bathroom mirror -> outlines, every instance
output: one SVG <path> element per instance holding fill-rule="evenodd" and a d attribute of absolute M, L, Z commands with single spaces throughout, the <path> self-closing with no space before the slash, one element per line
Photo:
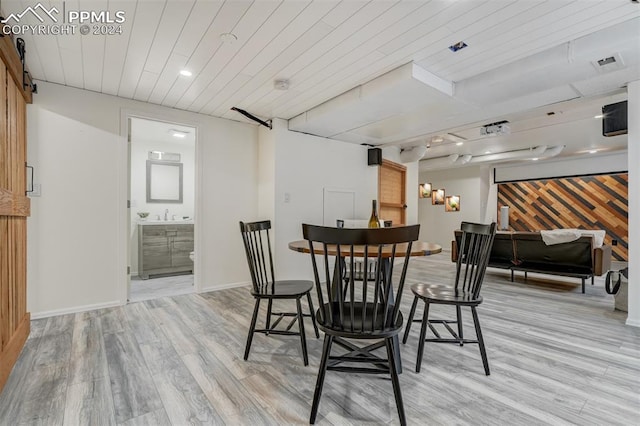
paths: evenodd
<path fill-rule="evenodd" d="M 154 160 L 147 160 L 146 165 L 146 198 L 148 203 L 183 203 L 183 163 Z"/>

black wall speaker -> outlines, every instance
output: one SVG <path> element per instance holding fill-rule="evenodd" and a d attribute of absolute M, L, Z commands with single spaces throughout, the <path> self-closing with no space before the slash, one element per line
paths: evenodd
<path fill-rule="evenodd" d="M 374 165 L 381 165 L 382 163 L 382 150 L 379 148 L 371 148 L 369 149 L 368 150 L 368 164 L 369 166 Z"/>
<path fill-rule="evenodd" d="M 602 132 L 603 136 L 614 136 L 623 134 L 627 134 L 627 101 L 624 101 L 604 106 L 602 108 L 603 117 L 602 122 L 603 130 Z"/>

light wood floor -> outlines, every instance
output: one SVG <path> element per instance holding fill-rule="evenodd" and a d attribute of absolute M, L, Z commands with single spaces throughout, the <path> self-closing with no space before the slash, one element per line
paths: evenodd
<path fill-rule="evenodd" d="M 194 292 L 194 274 L 183 274 L 180 275 L 152 278 L 144 280 L 138 277 L 132 277 L 130 283 L 129 302 L 137 302 L 144 301 L 162 297 L 182 295 Z"/>
<path fill-rule="evenodd" d="M 322 343 L 320 339 L 308 338 L 310 365 L 304 368 L 296 337 L 256 335 L 249 361 L 241 360 L 252 306 L 247 289 L 234 289 L 216 292 L 168 297 L 120 307 L 33 321 L 31 335 L 0 398 L 0 425 L 82 425 L 307 424 Z M 418 330 L 415 323 L 408 344 L 401 347 L 404 371 L 400 378 L 409 425 L 534 424 L 635 425 L 640 417 L 640 329 L 624 326 L 625 314 L 613 311 L 612 297 L 605 294 L 601 278 L 582 295 L 577 282 L 529 278 L 529 283 L 510 283 L 507 273 L 489 270 L 483 291 L 485 302 L 479 308 L 492 374 L 485 377 L 477 345 L 427 345 L 421 374 L 414 373 Z M 317 424 L 398 424 L 390 380 L 379 376 L 355 376 L 328 371 Z M 453 266 L 444 255 L 412 259 L 410 280 L 436 281 L 452 273 Z M 407 313 L 412 299 L 408 289 L 402 302 Z M 473 337 L 470 314 L 466 314 L 465 331 Z M 313 336 L 309 323 L 307 336 Z M 436 314 L 445 310 L 432 308 Z"/>

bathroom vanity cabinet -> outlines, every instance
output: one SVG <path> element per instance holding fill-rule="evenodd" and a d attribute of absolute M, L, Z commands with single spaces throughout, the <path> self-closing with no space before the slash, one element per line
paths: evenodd
<path fill-rule="evenodd" d="M 189 256 L 194 249 L 194 224 L 138 224 L 138 274 L 143 279 L 148 279 L 150 275 L 193 272 L 193 263 Z"/>

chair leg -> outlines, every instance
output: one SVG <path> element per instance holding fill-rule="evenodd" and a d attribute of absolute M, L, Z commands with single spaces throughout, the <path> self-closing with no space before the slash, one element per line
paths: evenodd
<path fill-rule="evenodd" d="M 296 298 L 297 309 L 297 313 L 299 328 L 300 337 L 302 349 L 303 354 L 304 366 L 308 366 L 308 357 L 305 332 L 303 318 L 303 313 L 301 305 L 300 297 Z"/>
<path fill-rule="evenodd" d="M 418 297 L 414 295 L 414 298 L 410 312 L 407 323 L 405 327 L 405 332 L 403 338 L 403 344 L 406 344 L 415 313 L 418 301 Z"/>
<path fill-rule="evenodd" d="M 421 326 L 420 336 L 416 366 L 416 373 L 420 372 L 421 365 L 423 356 L 427 327 L 428 329 L 428 320 L 429 308 L 430 304 L 426 301 L 424 311 L 423 318 Z"/>
<path fill-rule="evenodd" d="M 457 322 L 458 330 L 458 334 L 460 341 L 459 346 L 463 346 L 464 342 L 463 341 L 463 332 L 461 306 L 456 306 Z"/>
<path fill-rule="evenodd" d="M 592 275 L 591 278 L 591 285 L 594 285 L 594 275 Z"/>
<path fill-rule="evenodd" d="M 512 268 L 510 271 L 511 278 L 511 282 L 515 281 L 514 280 L 514 271 Z"/>
<path fill-rule="evenodd" d="M 266 322 L 266 330 L 270 330 L 270 326 L 272 313 L 272 304 L 273 300 L 269 298 L 268 303 L 267 313 Z M 264 334 L 269 335 L 269 331 L 268 331 Z"/>
<path fill-rule="evenodd" d="M 322 392 L 323 386 L 332 344 L 333 340 L 333 335 L 325 334 L 322 356 L 320 362 L 317 380 L 315 388 L 314 396 L 310 418 L 310 423 L 314 424 L 316 419 L 319 403 Z"/>
<path fill-rule="evenodd" d="M 319 338 L 319 333 L 316 320 L 314 307 L 313 305 L 312 298 L 310 293 L 307 293 L 307 297 L 310 313 L 311 318 L 315 333 L 316 338 Z"/>
<path fill-rule="evenodd" d="M 406 425 L 406 419 L 404 409 L 402 396 L 395 359 L 393 340 L 392 338 L 386 338 L 385 341 L 387 350 L 387 354 L 389 361 L 389 367 L 393 388 L 395 400 L 400 421 L 400 425 Z"/>
<path fill-rule="evenodd" d="M 485 372 L 486 376 L 490 375 L 490 371 L 484 343 L 483 339 L 480 325 L 475 305 L 471 307 L 477 338 Z"/>
<path fill-rule="evenodd" d="M 581 280 L 582 294 L 586 293 L 585 292 L 585 278 L 582 278 Z"/>
<path fill-rule="evenodd" d="M 245 351 L 244 358 L 245 362 L 248 358 L 254 332 L 258 314 L 261 298 L 256 298 L 252 319 L 249 331 Z"/>

